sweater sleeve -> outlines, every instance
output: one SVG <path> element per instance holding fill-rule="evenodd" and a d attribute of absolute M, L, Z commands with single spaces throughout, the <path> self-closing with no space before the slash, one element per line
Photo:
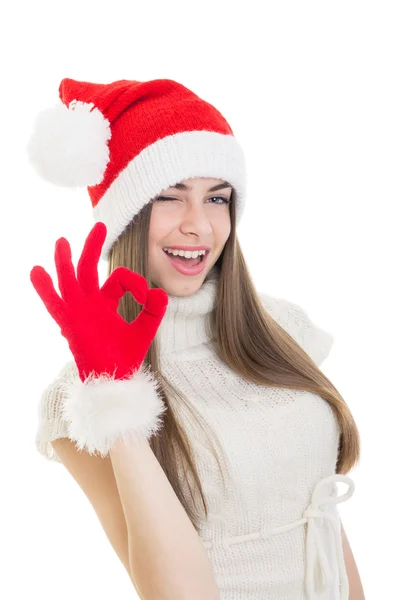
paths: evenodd
<path fill-rule="evenodd" d="M 319 367 L 327 357 L 332 347 L 334 339 L 332 334 L 314 323 L 309 316 L 306 311 L 296 304 L 285 299 L 273 297 L 261 292 L 260 297 L 264 307 L 268 313 L 302 348 Z"/>
<path fill-rule="evenodd" d="M 60 462 L 50 442 L 59 438 L 68 438 L 67 424 L 63 418 L 61 411 L 62 401 L 61 384 L 71 378 L 79 378 L 79 373 L 75 361 L 73 360 L 67 362 L 53 380 L 44 390 L 41 397 L 38 409 L 38 416 L 39 420 L 35 443 L 37 451 L 48 459 L 56 462 Z"/>

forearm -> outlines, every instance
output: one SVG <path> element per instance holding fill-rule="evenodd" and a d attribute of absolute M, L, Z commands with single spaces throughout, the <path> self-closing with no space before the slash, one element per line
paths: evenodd
<path fill-rule="evenodd" d="M 349 600 L 365 600 L 365 596 L 356 562 L 347 536 L 342 523 L 341 522 L 342 543 L 347 575 L 349 584 Z"/>
<path fill-rule="evenodd" d="M 130 565 L 134 579 L 144 600 L 217 600 L 219 596 L 211 564 L 201 540 L 176 495 L 148 442 L 145 440 L 127 445 L 118 440 L 110 450 L 110 456 L 127 524 Z"/>
<path fill-rule="evenodd" d="M 347 573 L 349 584 L 349 600 L 365 600 L 365 595 L 362 584 L 360 576 L 355 561 L 352 568 L 347 569 Z"/>

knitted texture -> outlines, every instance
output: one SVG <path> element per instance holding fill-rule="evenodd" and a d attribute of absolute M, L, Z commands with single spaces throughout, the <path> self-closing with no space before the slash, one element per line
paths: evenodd
<path fill-rule="evenodd" d="M 343 570 L 339 517 L 335 501 L 342 501 L 352 493 L 351 478 L 335 474 L 340 432 L 338 422 L 329 403 L 314 393 L 266 387 L 249 383 L 236 375 L 215 353 L 210 318 L 217 290 L 218 276 L 214 269 L 196 294 L 188 297 L 170 297 L 167 311 L 157 333 L 162 371 L 185 395 L 188 400 L 201 414 L 220 440 L 224 451 L 225 482 L 222 477 L 203 430 L 197 425 L 189 411 L 172 398 L 172 407 L 189 433 L 210 513 L 200 524 L 201 537 L 212 564 L 222 600 L 348 600 L 348 582 Z M 319 366 L 328 355 L 334 339 L 331 334 L 315 325 L 304 310 L 289 301 L 260 294 L 266 310 L 301 346 Z M 37 449 L 48 458 L 58 461 L 51 449 L 51 440 L 63 435 L 59 424 L 60 380 L 68 373 L 78 375 L 72 360 L 59 374 L 42 397 L 42 421 L 37 439 Z M 350 491 L 339 500 L 336 481 L 348 482 Z M 183 472 L 179 471 L 183 487 L 190 503 L 190 496 Z"/>
<path fill-rule="evenodd" d="M 50 442 L 62 438 L 68 438 L 68 427 L 67 423 L 64 419 L 62 410 L 63 404 L 63 390 L 65 386 L 65 382 L 70 380 L 74 377 L 78 379 L 79 375 L 75 362 L 73 360 L 67 362 L 61 369 L 55 378 L 43 391 L 38 408 L 39 425 L 37 431 L 35 441 L 36 448 L 45 457 L 56 462 L 60 462 Z"/>

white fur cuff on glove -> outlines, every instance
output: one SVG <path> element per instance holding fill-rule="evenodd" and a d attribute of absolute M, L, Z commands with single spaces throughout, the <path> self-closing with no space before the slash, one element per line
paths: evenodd
<path fill-rule="evenodd" d="M 75 442 L 80 450 L 85 449 L 92 455 L 96 450 L 103 456 L 107 455 L 117 438 L 121 437 L 126 441 L 137 436 L 149 438 L 160 429 L 162 423 L 161 416 L 166 408 L 158 393 L 158 383 L 151 371 L 146 371 L 142 367 L 130 377 L 132 378 L 122 380 L 114 379 L 112 375 L 104 374 L 97 376 L 91 374 L 84 382 L 79 378 L 66 379 L 63 383 L 63 399 L 62 413 L 68 429 L 68 437 Z"/>

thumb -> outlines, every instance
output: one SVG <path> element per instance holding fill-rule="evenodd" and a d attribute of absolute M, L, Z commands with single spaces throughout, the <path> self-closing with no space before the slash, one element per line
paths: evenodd
<path fill-rule="evenodd" d="M 148 290 L 147 296 L 147 300 L 143 308 L 145 310 L 149 313 L 156 317 L 163 317 L 166 311 L 169 299 L 168 295 L 164 289 L 158 288 L 152 288 Z"/>
<path fill-rule="evenodd" d="M 135 340 L 140 340 L 148 347 L 149 347 L 156 334 L 163 317 L 164 317 L 168 303 L 168 295 L 163 289 L 153 288 L 148 291 L 146 303 L 137 317 L 131 322 L 129 326 L 133 334 Z"/>

